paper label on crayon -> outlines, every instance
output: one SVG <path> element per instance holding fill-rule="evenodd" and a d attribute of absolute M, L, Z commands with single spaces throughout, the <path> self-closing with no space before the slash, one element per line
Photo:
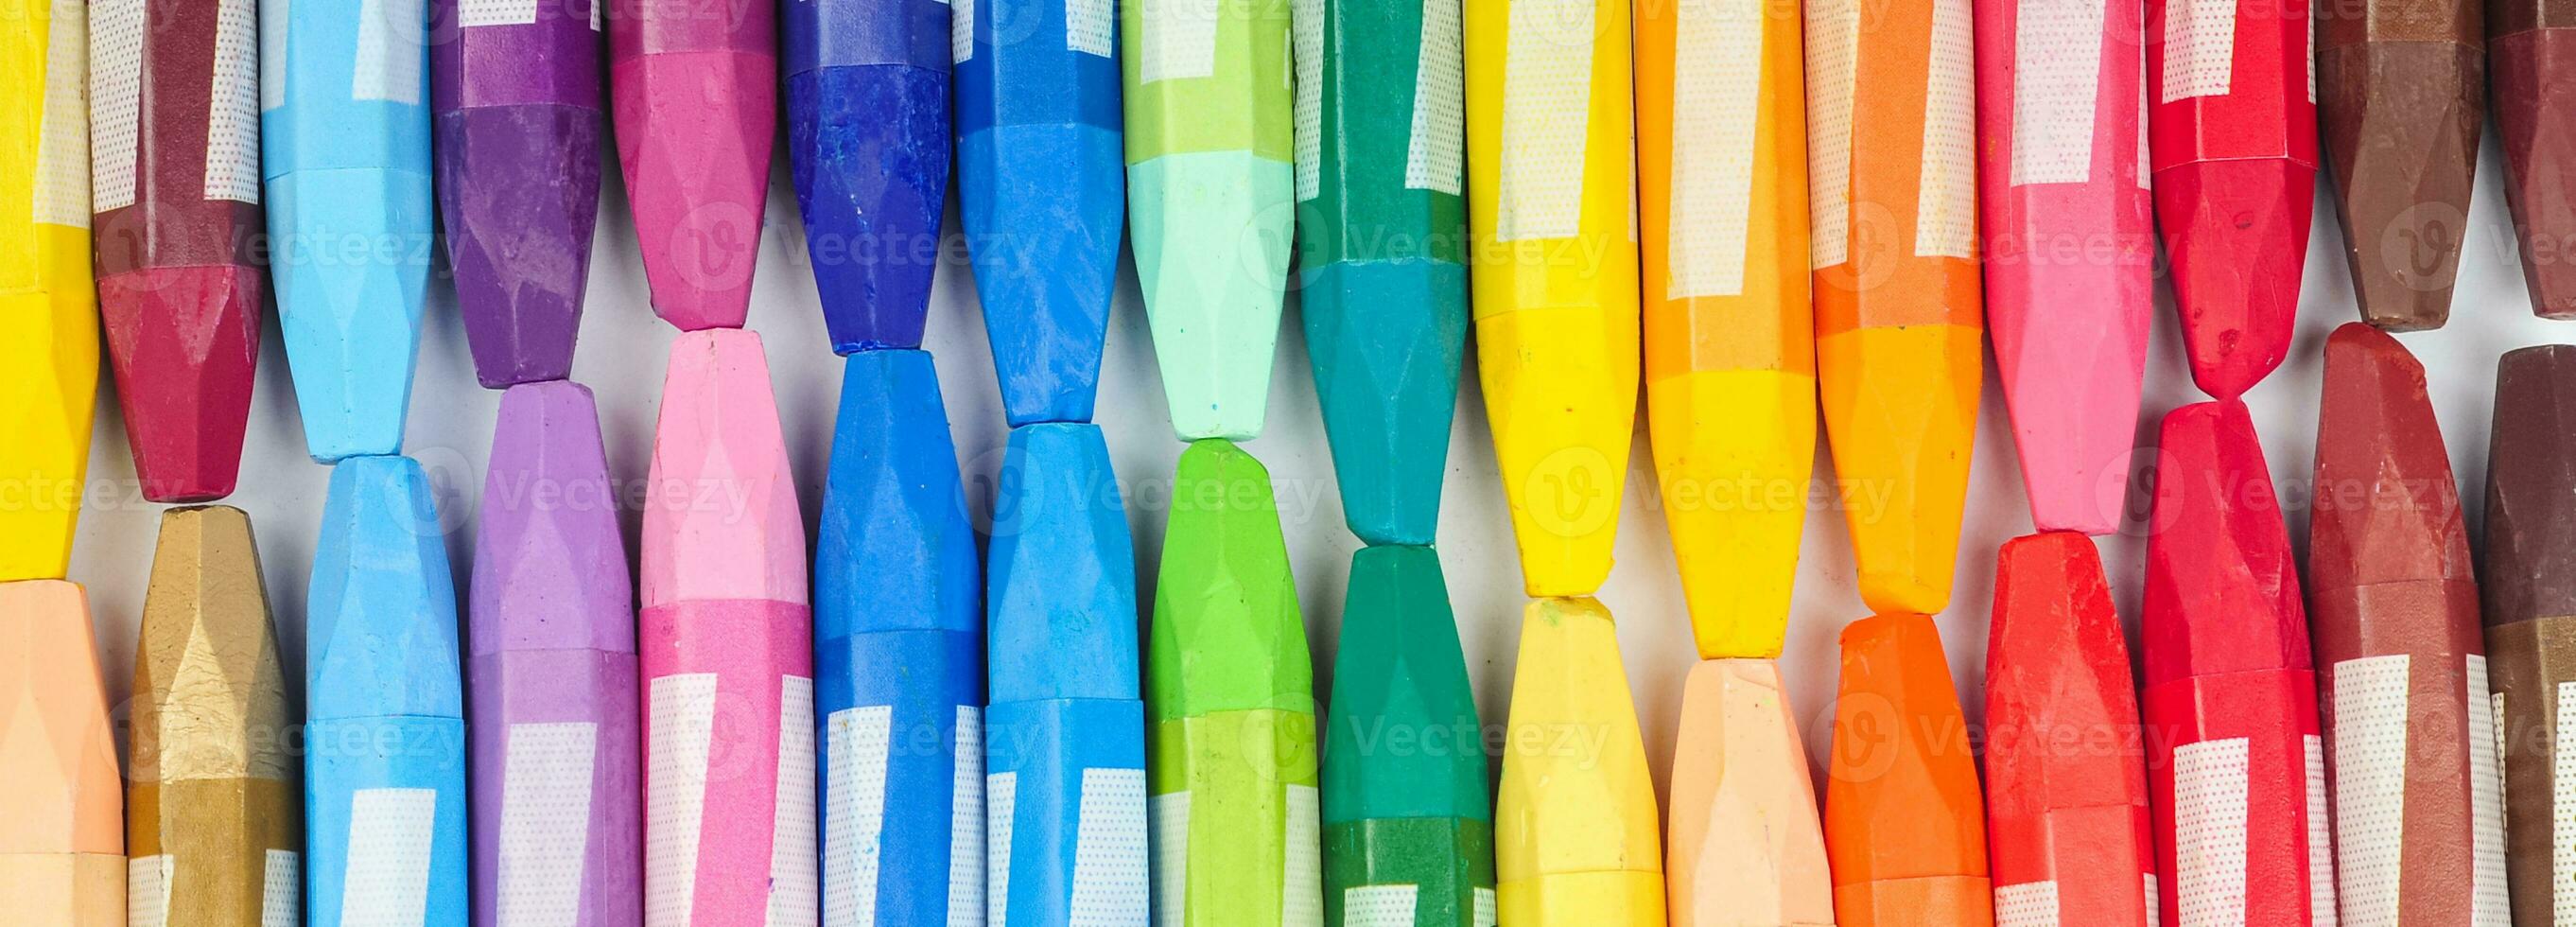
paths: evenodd
<path fill-rule="evenodd" d="M 1205 78 L 1214 75 L 1217 37 L 1223 0 L 1137 0 L 1143 4 L 1141 19 L 1144 32 L 1138 69 L 1140 83 L 1152 83 L 1164 80 Z"/>
<path fill-rule="evenodd" d="M 1111 0 L 1064 0 L 1067 26 L 1066 47 L 1071 51 L 1106 58 L 1113 56 L 1112 42 L 1114 17 Z"/>
<path fill-rule="evenodd" d="M 208 113 L 208 133 L 202 196 L 210 200 L 225 200 L 255 205 L 260 202 L 258 99 L 256 95 L 258 30 L 254 0 L 220 0 L 217 40 Z"/>
<path fill-rule="evenodd" d="M 2162 917 L 2160 891 L 2160 881 L 2156 873 L 2145 873 L 2143 877 L 2143 894 L 2145 919 L 2148 927 L 2162 927 Z"/>
<path fill-rule="evenodd" d="M 1349 887 L 1344 891 L 1342 924 L 1346 927 L 1415 927 L 1418 890 L 1416 885 L 1372 885 Z"/>
<path fill-rule="evenodd" d="M 1579 233 L 1591 103 L 1593 60 L 1597 43 L 1594 0 L 1517 0 L 1509 6 L 1496 228 L 1497 241 L 1573 238 Z"/>
<path fill-rule="evenodd" d="M 86 0 L 51 0 L 42 116 L 38 128 L 37 157 L 33 179 L 33 221 L 42 224 L 88 229 L 91 220 L 88 110 L 84 98 L 87 79 Z"/>
<path fill-rule="evenodd" d="M 2503 812 L 2503 781 L 2499 759 L 2497 718 L 2486 708 L 2489 691 L 2487 660 L 2482 654 L 2465 656 L 2465 708 L 2469 728 L 2465 739 L 2470 758 L 2474 866 L 2472 898 L 2475 907 L 2471 927 L 2510 927 L 2510 897 L 2507 885 Z"/>
<path fill-rule="evenodd" d="M 1762 22 L 1765 0 L 1675 0 L 1676 29 L 1671 121 L 1673 125 L 1667 249 L 1667 298 L 1740 295 L 1743 290 L 1755 143 L 1761 86 Z"/>
<path fill-rule="evenodd" d="M 1319 196 L 1321 138 L 1320 114 L 1323 82 L 1322 37 L 1325 14 L 1323 0 L 1290 0 L 1291 24 L 1290 36 L 1294 102 L 1293 107 L 1294 169 L 1295 199 L 1302 202 Z"/>
<path fill-rule="evenodd" d="M 2335 892 L 2335 864 L 2331 842 L 2323 741 L 2321 735 L 2304 735 L 2302 741 L 2305 766 L 2309 883 L 2312 927 L 2335 927 L 2338 917 Z"/>
<path fill-rule="evenodd" d="M 986 901 L 983 867 L 985 852 L 983 748 L 981 708 L 974 706 L 955 707 L 955 733 L 952 756 L 951 837 L 947 917 L 948 927 L 981 927 Z"/>
<path fill-rule="evenodd" d="M 2152 162 L 2150 158 L 2148 108 L 2145 81 L 2141 78 L 2137 95 L 2137 140 L 2136 159 L 2133 170 L 2137 187 L 2142 190 L 2152 189 Z"/>
<path fill-rule="evenodd" d="M 1998 886 L 1994 890 L 1996 927 L 2057 927 L 2059 912 L 2058 888 L 2056 881 L 2041 881 Z"/>
<path fill-rule="evenodd" d="M 2401 883 L 2400 866 L 2405 840 L 2406 767 L 2410 735 L 2409 699 L 2410 657 L 2404 653 L 2339 661 L 2332 669 L 2334 731 L 2332 777 L 2337 894 L 2346 909 L 2338 913 L 2364 924 L 2396 924 Z"/>
<path fill-rule="evenodd" d="M 976 8 L 975 0 L 951 0 L 951 43 L 952 63 L 963 63 L 972 59 L 974 46 L 974 20 Z"/>
<path fill-rule="evenodd" d="M 127 890 L 127 927 L 166 927 L 171 899 L 170 889 L 173 861 L 168 854 L 132 858 L 128 861 Z"/>
<path fill-rule="evenodd" d="M 1177 792 L 1152 797 L 1150 807 L 1152 870 L 1155 886 L 1153 906 L 1155 927 L 1183 927 L 1186 920 L 1187 904 L 1190 792 Z"/>
<path fill-rule="evenodd" d="M 1281 927 L 1321 927 L 1323 922 L 1321 900 L 1322 888 L 1319 823 L 1319 791 L 1316 786 L 1289 784 L 1284 786 L 1285 821 L 1284 826 L 1285 848 L 1281 902 Z"/>
<path fill-rule="evenodd" d="M 986 864 L 988 885 L 986 918 L 988 924 L 998 927 L 1007 923 L 1016 794 L 1016 771 L 988 774 L 985 785 L 986 805 L 987 853 Z"/>
<path fill-rule="evenodd" d="M 141 64 L 147 15 L 144 0 L 96 0 L 89 11 L 90 65 L 92 211 L 105 212 L 132 206 L 137 198 L 137 159 L 141 98 Z"/>
<path fill-rule="evenodd" d="M 511 724 L 506 733 L 496 901 L 500 921 L 509 924 L 573 924 L 579 920 L 587 842 L 591 825 L 597 726 L 591 722 Z"/>
<path fill-rule="evenodd" d="M 2237 0 L 2167 0 L 2160 102 L 2171 103 L 2190 98 L 2228 95 L 2231 91 L 2237 27 Z"/>
<path fill-rule="evenodd" d="M 2015 23 L 2010 185 L 2073 183 L 2086 182 L 2091 172 L 2107 0 L 2033 0 L 2014 4 Z"/>
<path fill-rule="evenodd" d="M 271 849 L 266 852 L 266 866 L 263 876 L 263 892 L 260 927 L 301 927 L 301 872 L 299 855 L 292 851 Z"/>
<path fill-rule="evenodd" d="M 263 111 L 277 109 L 283 106 L 285 94 L 285 80 L 290 18 L 287 0 L 259 0 L 258 28 L 260 35 L 259 69 L 260 73 L 260 106 Z"/>
<path fill-rule="evenodd" d="M 1460 4 L 1443 0 L 1425 0 L 1422 5 L 1422 27 L 1418 48 L 1415 90 L 1408 140 L 1406 188 L 1461 195 L 1463 188 L 1463 57 Z"/>
<path fill-rule="evenodd" d="M 406 788 L 359 789 L 352 795 L 347 840 L 348 853 L 340 927 L 418 927 L 425 919 L 438 794 L 434 789 Z"/>
<path fill-rule="evenodd" d="M 646 831 L 646 921 L 649 927 L 687 927 L 692 917 L 713 732 L 717 677 L 714 673 L 672 674 L 649 681 Z"/>
<path fill-rule="evenodd" d="M 1474 927 L 1498 927 L 1498 897 L 1495 889 L 1479 887 L 1474 889 L 1474 909 L 1473 921 Z"/>
<path fill-rule="evenodd" d="M 1933 0 L 1932 19 L 1921 171 L 1918 192 L 1914 255 L 1921 257 L 1969 258 L 1975 256 L 1975 190 L 1973 32 L 1969 0 Z"/>
<path fill-rule="evenodd" d="M 458 18 L 460 28 L 472 28 L 494 26 L 530 25 L 536 23 L 540 0 L 458 0 Z"/>
<path fill-rule="evenodd" d="M 1148 908 L 1147 827 L 1144 815 L 1146 783 L 1143 769 L 1084 769 L 1078 817 L 1076 855 L 1068 927 L 1131 927 Z"/>
<path fill-rule="evenodd" d="M 1804 28 L 1810 173 L 1811 269 L 1824 269 L 1848 261 L 1853 115 L 1856 97 L 1856 69 L 1855 48 L 1860 17 L 1859 0 L 1812 0 L 1807 5 Z"/>
<path fill-rule="evenodd" d="M 2576 923 L 2576 680 L 2557 683 L 2555 724 L 2552 747 L 2552 904 L 2554 923 Z"/>
<path fill-rule="evenodd" d="M 420 104 L 424 12 L 420 0 L 362 0 L 351 92 L 353 99 L 412 105 Z"/>
<path fill-rule="evenodd" d="M 2174 752 L 2175 799 L 2174 818 L 2179 913 L 2182 927 L 2214 927 L 2242 923 L 2247 899 L 2248 818 L 2250 758 L 2250 741 L 2245 738 L 2227 738 L 2177 746 Z"/>
<path fill-rule="evenodd" d="M 892 705 L 874 705 L 834 711 L 829 720 L 829 794 L 825 825 L 827 837 L 823 862 L 823 921 L 830 927 L 874 924 L 886 781 L 890 749 Z"/>

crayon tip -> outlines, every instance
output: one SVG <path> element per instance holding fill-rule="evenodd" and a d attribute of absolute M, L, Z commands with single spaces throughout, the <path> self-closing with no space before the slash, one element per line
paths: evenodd
<path fill-rule="evenodd" d="M 0 389 L 0 433 L 10 437 L 0 443 L 0 486 L 23 502 L 0 507 L 0 581 L 61 578 L 66 574 L 84 487 L 97 385 L 97 325 L 87 300 L 40 293 L 0 296 Z"/>
<path fill-rule="evenodd" d="M 462 108 L 438 116 L 438 189 L 459 314 L 463 319 L 479 382 L 488 389 L 561 379 L 569 375 L 587 286 L 601 182 L 599 152 L 604 116 L 595 106 L 520 104 Z"/>
<path fill-rule="evenodd" d="M 2576 29 L 2535 21 L 2531 28 L 2489 35 L 2487 68 L 2504 169 L 2503 186 L 2512 215 L 2530 302 L 2535 315 L 2553 319 L 2576 318 L 2576 261 L 2567 260 L 2562 244 L 2576 239 L 2576 166 L 2568 128 L 2576 123 L 2576 100 L 2562 92 L 2571 62 L 2576 62 Z"/>
<path fill-rule="evenodd" d="M 258 269 L 234 264 L 148 268 L 101 278 L 99 303 L 122 410 L 143 495 L 160 502 L 202 502 L 229 496 L 236 487 L 259 350 L 263 277 Z"/>
<path fill-rule="evenodd" d="M 761 337 L 752 331 L 731 328 L 686 332 L 672 344 L 653 452 L 641 544 L 641 606 L 648 608 L 684 600 L 769 600 L 803 605 L 808 602 L 806 537 L 788 465 Z"/>
<path fill-rule="evenodd" d="M 957 147 L 960 211 L 1008 421 L 1015 427 L 1044 421 L 1091 422 L 1126 225 L 1123 153 L 1116 115 L 1109 115 L 1106 127 L 1088 123 L 1016 124 L 961 132 Z M 1070 90 L 1073 97 L 1105 92 L 1109 112 L 1116 113 L 1115 63 L 1103 62 L 1112 74 L 1097 87 L 1077 76 Z M 960 128 L 968 119 L 968 76 L 977 65 L 959 63 Z M 988 64 L 994 55 L 979 55 L 994 76 L 988 83 L 1007 83 L 1016 72 Z M 1041 97 L 1036 74 L 1024 91 L 1016 84 L 998 95 Z"/>
<path fill-rule="evenodd" d="M 1927 923 L 1972 925 L 1992 923 L 1983 805 L 1969 734 L 1936 627 L 1928 616 L 1903 614 L 1868 617 L 1852 623 L 1841 634 L 1841 673 L 1824 815 L 1838 922 L 1849 927 Z"/>
<path fill-rule="evenodd" d="M 426 173 L 397 168 L 295 170 L 268 183 L 274 283 L 279 311 L 279 323 L 309 456 L 324 464 L 352 456 L 397 454 L 401 449 L 421 338 L 434 218 L 431 179 Z M 392 242 L 353 261 L 347 251 L 355 245 Z"/>
<path fill-rule="evenodd" d="M 2576 614 L 2576 494 L 2568 490 L 2576 484 L 2576 345 L 2546 345 L 2507 352 L 2499 362 L 2485 505 L 2485 560 L 2480 578 L 2485 597 L 2484 619 L 2490 627 Z"/>
<path fill-rule="evenodd" d="M 247 777 L 290 782 L 297 764 L 283 749 L 291 716 L 267 597 L 249 518 L 237 508 L 218 507 L 172 509 L 163 516 L 139 636 L 135 673 L 134 778 L 163 782 Z"/>
<path fill-rule="evenodd" d="M 2474 608 L 2473 574 L 2455 480 L 2427 394 L 2424 368 L 2395 338 L 2366 324 L 2352 323 L 2340 327 L 2328 338 L 2315 465 L 2315 493 L 2310 527 L 2309 590 L 2323 624 L 2329 611 L 2352 616 L 2369 589 L 2395 583 L 2430 582 L 2453 586 L 2448 594 L 2467 608 Z"/>
<path fill-rule="evenodd" d="M 1208 439 L 1191 443 L 1178 460 L 1151 627 L 1147 700 L 1150 720 L 1169 721 L 1218 712 L 1267 709 L 1301 713 L 1313 713 L 1311 658 L 1268 472 L 1262 464 L 1228 440 Z"/>
<path fill-rule="evenodd" d="M 777 66 L 774 56 L 730 51 L 673 51 L 642 55 L 612 68 L 615 133 L 655 313 L 683 331 L 741 327 L 745 323 L 761 234 L 777 114 Z"/>
<path fill-rule="evenodd" d="M 1101 429 L 1091 424 L 1040 423 L 1011 430 L 994 503 L 987 579 L 991 700 L 996 704 L 1053 699 L 1139 699 L 1135 560 L 1125 512 Z"/>
<path fill-rule="evenodd" d="M 502 395 L 485 482 L 472 578 L 471 643 L 476 656 L 514 650 L 595 650 L 613 653 L 635 652 L 633 589 L 624 542 L 618 525 L 619 497 L 609 480 L 592 392 L 578 384 L 556 381 L 510 386 Z"/>
<path fill-rule="evenodd" d="M 2143 684 L 2150 687 L 2187 678 L 2229 672 L 2310 668 L 2312 664 L 2305 611 L 2280 506 L 2247 410 L 2238 400 L 2190 404 L 2168 412 L 2161 426 L 2142 612 Z"/>
<path fill-rule="evenodd" d="M 307 604 L 307 661 L 309 713 L 313 721 L 390 716 L 460 718 L 462 705 L 454 589 L 440 521 L 425 473 L 417 462 L 408 457 L 366 456 L 349 458 L 332 468 L 329 491 L 316 547 Z"/>
<path fill-rule="evenodd" d="M 982 579 L 973 529 L 968 521 L 950 432 L 931 355 L 920 350 L 871 350 L 847 356 L 817 544 L 815 636 L 819 641 L 887 630 L 935 630 L 976 633 L 982 629 Z"/>
<path fill-rule="evenodd" d="M 2483 77 L 2486 54 L 2473 25 L 2463 41 L 2366 40 L 2318 50 L 2315 68 L 2321 92 L 2319 115 L 2334 181 L 2332 190 L 2362 319 L 2386 331 L 2437 329 L 2447 321 L 2467 220 L 2486 99 Z M 2362 25 L 2327 23 L 2325 30 L 2340 31 Z M 2320 8 L 2321 19 L 2335 16 Z M 2458 9 L 2444 3 L 2432 9 Z"/>
<path fill-rule="evenodd" d="M 1472 691 L 1437 553 L 1425 546 L 1370 546 L 1354 551 L 1323 750 L 1325 824 L 1384 818 L 1452 818 L 1491 821 L 1486 760 Z M 1414 738 L 1418 750 L 1364 749 L 1374 738 L 1396 732 Z"/>
<path fill-rule="evenodd" d="M 1429 261 L 1340 261 L 1308 273 L 1302 304 L 1310 362 L 1349 528 L 1369 544 L 1429 545 L 1434 539 L 1468 318 L 1464 295 L 1466 270 L 1458 265 Z"/>
<path fill-rule="evenodd" d="M 2314 169 L 2285 158 L 2196 161 L 2156 172 L 2154 184 L 2171 264 L 2173 284 L 2194 382 L 2205 392 L 2219 399 L 2236 398 L 2274 370 L 2286 356 L 2294 326 L 2313 206 Z"/>
<path fill-rule="evenodd" d="M 789 153 L 794 184 L 816 282 L 833 349 L 842 355 L 882 348 L 915 349 L 921 347 L 932 283 L 939 265 L 941 228 L 950 174 L 950 80 L 944 51 L 938 69 L 895 63 L 819 66 L 786 79 Z"/>
<path fill-rule="evenodd" d="M 1500 921 L 1517 925 L 1611 927 L 1664 925 L 1667 911 L 1657 802 L 1610 612 L 1589 597 L 1538 599 L 1525 607 L 1496 814 L 1497 867 Z M 1568 741 L 1568 732 L 1583 732 L 1582 741 Z"/>
<path fill-rule="evenodd" d="M 1799 736 L 1799 720 L 1789 704 L 1777 663 L 1767 659 L 1723 659 L 1698 662 L 1687 678 L 1673 764 L 1669 879 L 1673 927 L 1828 927 L 1834 923 L 1832 884 L 1807 756 Z"/>
<path fill-rule="evenodd" d="M 125 872 L 122 793 L 116 753 L 82 588 L 56 579 L 0 583 L 0 784 L 0 888 L 7 888 L 12 922 L 51 927 L 104 927 L 125 922 Z"/>

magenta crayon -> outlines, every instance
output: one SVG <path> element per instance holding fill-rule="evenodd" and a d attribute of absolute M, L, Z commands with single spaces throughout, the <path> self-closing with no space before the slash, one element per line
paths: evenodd
<path fill-rule="evenodd" d="M 685 331 L 742 327 L 746 318 L 777 121 L 778 70 L 774 4 L 761 0 L 593 0 L 608 3 L 610 94 L 619 156 L 656 314 Z"/>

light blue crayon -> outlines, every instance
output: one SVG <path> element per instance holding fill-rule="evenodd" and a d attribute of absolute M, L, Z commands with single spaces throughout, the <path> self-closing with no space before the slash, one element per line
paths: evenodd
<path fill-rule="evenodd" d="M 820 724 L 824 927 L 937 927 L 980 923 L 984 913 L 983 668 L 980 581 L 973 530 L 967 519 L 956 460 L 930 354 L 916 350 L 861 351 L 848 357 L 817 549 L 815 618 L 817 707 Z"/>
<path fill-rule="evenodd" d="M 261 13 L 261 129 L 270 261 L 291 373 L 310 454 L 319 461 L 400 452 L 435 232 L 423 0 L 263 0 Z"/>
<path fill-rule="evenodd" d="M 418 464 L 407 457 L 364 456 L 343 460 L 332 473 L 307 601 L 308 724 L 306 761 L 307 905 L 311 924 L 464 927 L 468 923 L 467 760 L 453 583 L 428 483 Z"/>

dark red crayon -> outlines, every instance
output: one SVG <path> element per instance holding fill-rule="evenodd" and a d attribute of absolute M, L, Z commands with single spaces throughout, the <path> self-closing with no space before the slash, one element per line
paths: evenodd
<path fill-rule="evenodd" d="M 2486 29 L 2490 93 L 2503 154 L 2505 190 L 2513 219 L 2533 312 L 2552 319 L 2576 319 L 2576 0 L 2486 0 Z M 2571 918 L 2576 918 L 2576 900 L 2571 900 Z"/>
<path fill-rule="evenodd" d="M 2501 717 L 2509 881 L 2516 927 L 2553 927 L 2576 919 L 2576 844 L 2556 837 L 2562 782 L 2576 781 L 2576 768 L 2561 765 L 2557 744 L 2576 720 L 2576 711 L 2561 712 L 2564 687 L 2576 683 L 2576 379 L 2576 345 L 2551 345 L 2508 352 L 2499 363 L 2485 505 L 2485 560 L 2480 573 L 2494 712 Z"/>

